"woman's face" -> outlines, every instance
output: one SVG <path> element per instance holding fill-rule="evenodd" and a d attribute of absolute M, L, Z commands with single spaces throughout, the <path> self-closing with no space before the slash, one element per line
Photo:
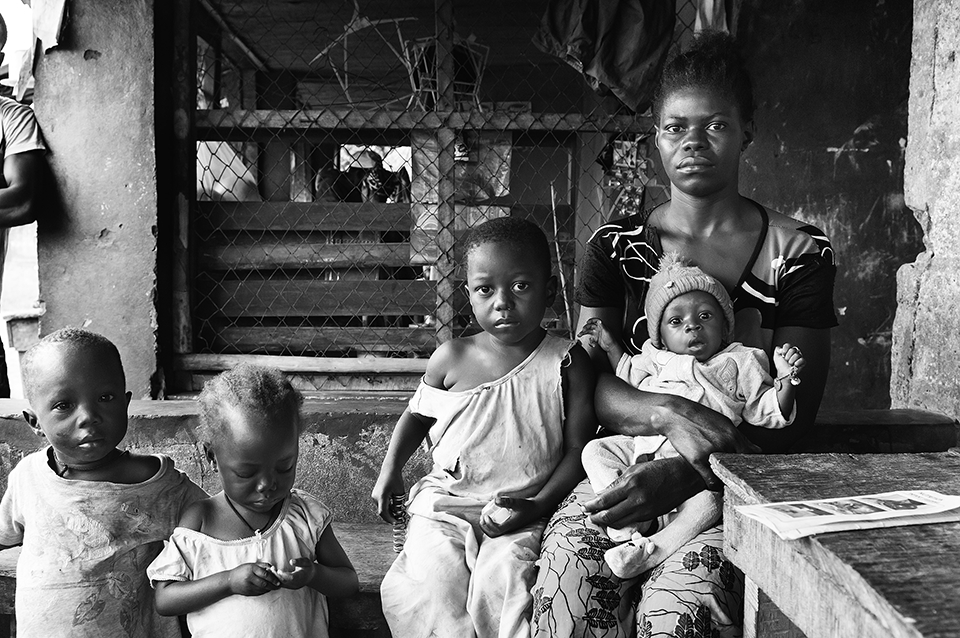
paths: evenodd
<path fill-rule="evenodd" d="M 707 89 L 690 87 L 672 92 L 664 99 L 657 125 L 656 144 L 669 179 L 673 187 L 690 196 L 707 197 L 731 189 L 736 192 L 738 188 L 739 159 L 742 152 L 753 138 L 753 124 L 743 122 L 736 104 L 730 99 Z"/>

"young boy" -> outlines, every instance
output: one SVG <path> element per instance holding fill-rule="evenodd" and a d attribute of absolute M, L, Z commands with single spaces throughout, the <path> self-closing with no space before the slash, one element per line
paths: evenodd
<path fill-rule="evenodd" d="M 381 589 L 384 612 L 393 635 L 414 638 L 437 636 L 529 636 L 532 599 L 530 592 L 546 518 L 583 475 L 579 453 L 595 429 L 592 401 L 594 378 L 586 355 L 576 342 L 549 336 L 540 324 L 556 293 L 556 279 L 551 275 L 549 247 L 541 230 L 531 223 L 508 217 L 486 222 L 472 231 L 466 243 L 467 289 L 481 333 L 442 344 L 429 360 L 424 378 L 395 429 L 373 494 L 383 518 L 391 522 L 390 497 L 406 493 L 401 469 L 422 440 L 429 440 L 435 469 L 412 488 L 409 503 L 410 521 L 403 550 L 385 577 Z"/>
<path fill-rule="evenodd" d="M 770 378 L 768 358 L 762 350 L 733 343 L 734 307 L 722 284 L 696 267 L 684 265 L 674 253 L 664 257 L 658 272 L 651 278 L 644 305 L 649 337 L 638 354 L 630 357 L 598 320 L 588 321 L 579 335 L 604 349 L 617 376 L 646 391 L 681 395 L 727 416 L 736 426 L 744 421 L 765 428 L 783 428 L 792 422 L 795 410 L 794 395 L 804 361 L 798 348 L 785 344 L 773 353 L 778 379 Z M 614 573 L 622 578 L 631 578 L 651 569 L 719 519 L 722 504 L 719 494 L 703 491 L 682 504 L 675 512 L 660 518 L 658 531 L 651 520 L 627 528 L 607 529 L 612 540 L 630 542 L 607 550 L 604 557 Z M 665 436 L 618 436 L 592 440 L 585 448 L 582 462 L 594 489 L 599 492 L 615 481 L 626 467 L 641 461 L 678 456 Z"/>
<path fill-rule="evenodd" d="M 23 386 L 32 409 L 23 413 L 28 423 L 49 446 L 22 459 L 9 475 L 8 488 L 0 503 L 0 547 L 23 545 L 17 568 L 16 614 L 18 638 L 66 636 L 175 637 L 180 635 L 176 618 L 161 618 L 154 610 L 153 595 L 144 572 L 176 525 L 184 506 L 208 496 L 164 456 L 146 456 L 116 449 L 127 431 L 127 410 L 130 399 L 118 349 L 103 336 L 83 330 L 67 328 L 47 336 L 25 354 L 22 363 Z"/>

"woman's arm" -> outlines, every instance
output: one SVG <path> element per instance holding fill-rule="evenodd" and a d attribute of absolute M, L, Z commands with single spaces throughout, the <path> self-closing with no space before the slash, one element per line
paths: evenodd
<path fill-rule="evenodd" d="M 831 329 L 820 329 L 796 327 L 784 327 L 776 330 L 773 339 L 773 348 L 788 343 L 800 349 L 805 363 L 803 370 L 802 381 L 796 388 L 795 400 L 797 413 L 793 424 L 785 428 L 774 430 L 751 426 L 745 423 L 741 424 L 740 429 L 766 453 L 783 453 L 812 430 L 825 388 L 830 361 L 831 343 Z"/>
<path fill-rule="evenodd" d="M 580 307 L 577 329 L 575 334 L 580 335 L 586 327 L 589 320 L 594 318 L 598 319 L 607 330 L 615 342 L 622 343 L 622 310 L 615 307 Z M 598 345 L 585 345 L 585 350 L 593 364 L 594 369 L 598 373 L 615 371 L 610 364 L 607 353 Z"/>
<path fill-rule="evenodd" d="M 497 523 L 488 516 L 481 517 L 481 527 L 488 536 L 495 537 L 520 528 L 538 519 L 552 514 L 556 507 L 585 476 L 581 460 L 582 449 L 592 437 L 597 427 L 593 406 L 594 371 L 588 356 L 578 344 L 570 350 L 570 362 L 561 371 L 565 418 L 563 426 L 564 455 L 548 480 L 534 498 L 514 498 L 507 496 L 498 497 L 495 503 L 501 507 L 512 509 L 515 513 L 502 523 Z"/>

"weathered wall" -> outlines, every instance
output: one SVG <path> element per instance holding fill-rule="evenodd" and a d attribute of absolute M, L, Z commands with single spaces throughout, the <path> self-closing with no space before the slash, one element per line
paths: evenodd
<path fill-rule="evenodd" d="M 743 0 L 737 36 L 755 84 L 757 140 L 747 152 L 742 172 L 742 191 L 774 209 L 820 227 L 830 236 L 837 254 L 838 272 L 835 299 L 840 326 L 833 331 L 832 365 L 823 407 L 883 408 L 889 406 L 890 344 L 896 293 L 896 267 L 912 260 L 922 248 L 920 227 L 903 203 L 902 143 L 906 136 L 906 107 L 910 59 L 911 5 L 910 0 L 788 0 L 773 4 L 759 0 Z"/>
<path fill-rule="evenodd" d="M 40 326 L 43 335 L 65 326 L 84 326 L 108 336 L 120 347 L 129 386 L 135 397 L 150 396 L 150 379 L 156 369 L 156 312 L 154 304 L 155 286 L 157 207 L 154 110 L 153 0 L 73 0 L 70 4 L 71 18 L 66 36 L 60 46 L 40 58 L 36 76 L 35 109 L 51 151 L 50 158 L 63 205 L 54 218 L 43 219 L 38 234 L 40 293 L 47 309 Z"/>
<path fill-rule="evenodd" d="M 906 202 L 924 228 L 926 249 L 915 262 L 902 267 L 898 274 L 898 305 L 893 337 L 893 371 L 891 379 L 891 394 L 894 406 L 914 406 L 960 415 L 960 323 L 956 319 L 960 301 L 960 191 L 960 134 L 956 123 L 960 120 L 960 62 L 957 51 L 960 47 L 960 0 L 925 0 L 914 7 L 913 54 L 910 76 L 909 131 L 906 160 L 905 188 Z"/>

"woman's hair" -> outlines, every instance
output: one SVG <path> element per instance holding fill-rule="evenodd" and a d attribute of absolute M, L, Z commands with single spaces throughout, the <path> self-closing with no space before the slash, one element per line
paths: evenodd
<path fill-rule="evenodd" d="M 199 397 L 199 423 L 197 434 L 201 443 L 215 447 L 223 438 L 227 421 L 227 413 L 259 414 L 265 417 L 289 416 L 296 419 L 298 430 L 302 430 L 303 422 L 299 412 L 304 398 L 279 370 L 250 364 L 240 364 L 206 382 Z M 263 422 L 268 427 L 274 420 L 266 417 Z"/>
<path fill-rule="evenodd" d="M 663 71 L 654 94 L 652 109 L 655 120 L 659 122 L 664 100 L 674 92 L 690 88 L 709 90 L 734 101 L 744 122 L 752 121 L 754 110 L 752 84 L 742 61 L 736 49 L 734 38 L 726 33 L 713 30 L 704 30 L 696 34 L 692 46 L 669 61 Z"/>
<path fill-rule="evenodd" d="M 464 265 L 468 264 L 470 255 L 477 247 L 488 243 L 512 245 L 529 254 L 543 270 L 546 277 L 549 277 L 552 269 L 549 245 L 545 235 L 540 227 L 529 221 L 513 217 L 502 217 L 493 219 L 483 223 L 471 230 L 467 236 L 463 250 Z"/>

